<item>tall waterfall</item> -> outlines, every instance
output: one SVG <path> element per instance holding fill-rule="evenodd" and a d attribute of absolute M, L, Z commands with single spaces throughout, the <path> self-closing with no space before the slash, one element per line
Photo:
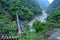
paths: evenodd
<path fill-rule="evenodd" d="M 16 22 L 17 21 L 18 33 L 19 34 L 23 33 L 22 32 L 22 30 L 21 25 L 19 21 L 18 14 L 16 12 L 16 20 L 17 18 Z"/>

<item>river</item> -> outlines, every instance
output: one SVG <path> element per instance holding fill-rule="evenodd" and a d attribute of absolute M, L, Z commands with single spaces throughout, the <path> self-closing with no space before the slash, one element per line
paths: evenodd
<path fill-rule="evenodd" d="M 46 10 L 43 10 L 41 15 L 36 17 L 28 23 L 30 25 L 30 29 L 32 32 L 32 26 L 34 21 L 37 20 L 41 21 L 42 22 L 46 22 L 46 20 L 45 20 L 48 14 L 47 14 Z"/>

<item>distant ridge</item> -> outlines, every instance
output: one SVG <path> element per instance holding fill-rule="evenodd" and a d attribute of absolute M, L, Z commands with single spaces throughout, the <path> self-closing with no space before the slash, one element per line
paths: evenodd
<path fill-rule="evenodd" d="M 60 0 L 54 0 L 50 5 L 48 8 L 49 9 L 56 8 L 60 7 Z"/>
<path fill-rule="evenodd" d="M 42 9 L 42 10 L 46 10 L 49 5 L 50 4 L 48 0 L 38 0 L 38 2 L 40 6 Z"/>

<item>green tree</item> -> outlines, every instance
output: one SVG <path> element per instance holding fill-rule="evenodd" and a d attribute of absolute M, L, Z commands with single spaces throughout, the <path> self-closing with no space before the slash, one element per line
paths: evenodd
<path fill-rule="evenodd" d="M 34 16 L 34 14 L 40 14 L 41 13 L 41 9 L 37 2 L 36 2 L 36 0 L 0 0 L 0 5 L 2 6 L 0 7 L 2 10 L 0 10 L 0 12 L 3 12 L 4 14 L 8 15 L 10 18 L 15 18 L 15 14 L 16 14 L 16 12 L 18 12 L 18 14 L 20 14 L 19 17 L 24 20 L 30 20 Z M 25 16 L 25 15 L 27 15 Z M 3 10 L 3 11 L 2 11 Z M 27 16 L 27 17 L 26 17 Z"/>
<path fill-rule="evenodd" d="M 33 28 L 37 31 L 43 31 L 45 29 L 44 24 L 44 23 L 39 22 L 41 21 L 36 20 L 33 24 Z"/>
<path fill-rule="evenodd" d="M 57 9 L 52 10 L 54 11 L 50 10 L 51 12 L 47 18 L 47 22 L 52 23 L 60 24 L 60 8 L 55 8 Z"/>

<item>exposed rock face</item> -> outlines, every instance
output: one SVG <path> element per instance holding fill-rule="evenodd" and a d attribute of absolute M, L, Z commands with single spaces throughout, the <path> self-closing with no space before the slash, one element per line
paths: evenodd
<path fill-rule="evenodd" d="M 51 30 L 50 30 L 45 33 L 45 35 L 46 35 L 48 40 L 60 40 L 60 28 L 55 29 Z"/>
<path fill-rule="evenodd" d="M 54 0 L 48 8 L 49 9 L 60 7 L 60 0 Z"/>
<path fill-rule="evenodd" d="M 60 30 L 54 33 L 49 37 L 48 36 L 48 40 L 60 40 Z"/>
<path fill-rule="evenodd" d="M 48 37 L 54 33 L 60 30 L 60 28 L 55 29 L 57 28 L 50 30 L 49 30 L 45 33 L 46 37 Z"/>
<path fill-rule="evenodd" d="M 35 38 L 31 39 L 33 40 L 43 40 L 39 37 Z"/>

